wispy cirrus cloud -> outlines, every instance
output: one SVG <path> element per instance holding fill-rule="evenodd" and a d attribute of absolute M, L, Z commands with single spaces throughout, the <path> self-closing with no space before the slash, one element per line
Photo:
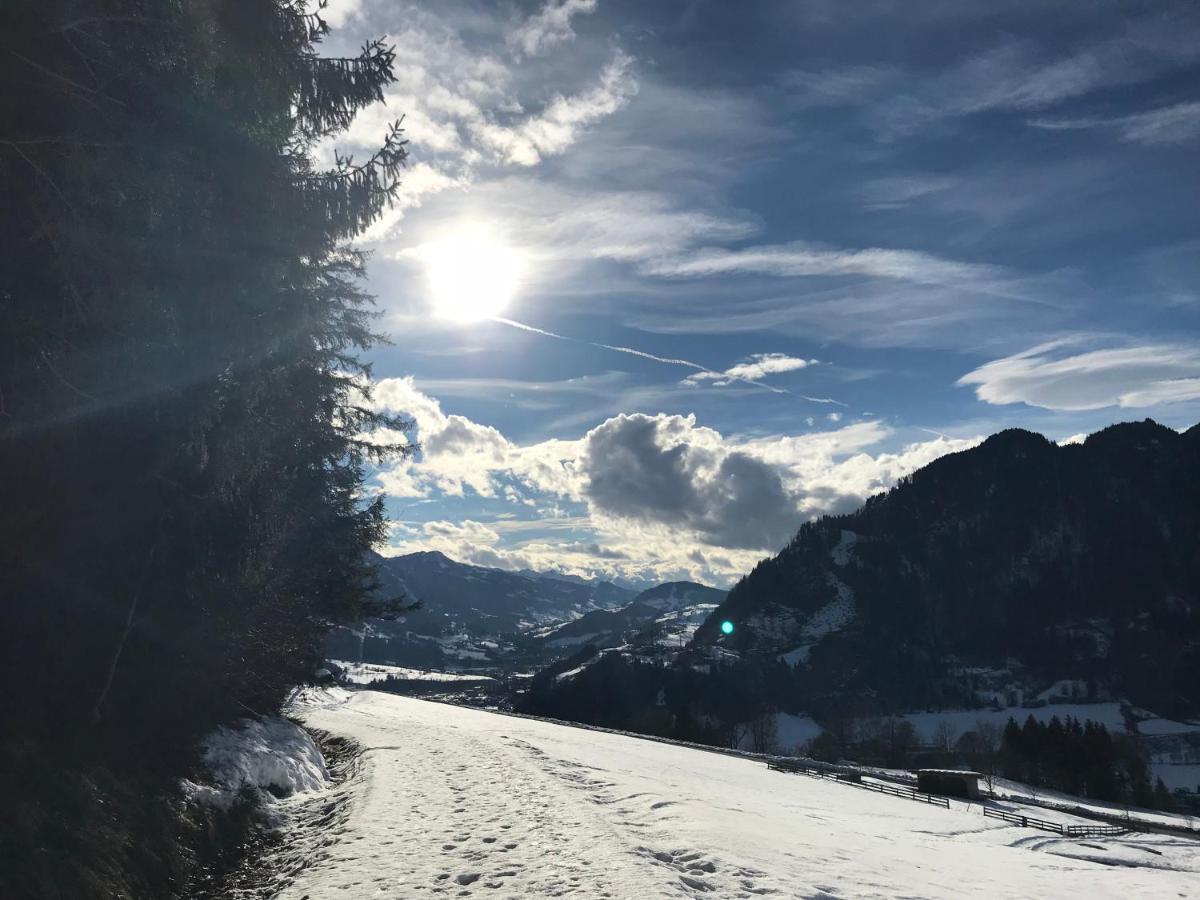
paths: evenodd
<path fill-rule="evenodd" d="M 1029 121 L 1028 125 L 1047 130 L 1112 130 L 1123 140 L 1150 146 L 1182 143 L 1200 138 L 1200 100 L 1180 103 L 1134 114 L 1108 118 L 1093 118 L 1037 119 Z"/>
<path fill-rule="evenodd" d="M 556 45 L 573 40 L 575 36 L 571 21 L 575 16 L 594 13 L 597 7 L 597 0 L 547 0 L 544 6 L 508 34 L 507 39 L 508 45 L 528 56 L 537 55 Z"/>
<path fill-rule="evenodd" d="M 1084 349 L 1088 343 L 1097 343 L 1094 339 L 1076 338 L 1047 342 L 1020 353 L 987 363 L 960 378 L 957 384 L 974 387 L 978 400 L 995 405 L 1021 403 L 1053 410 L 1071 411 L 1101 409 L 1107 407 L 1140 408 L 1200 399 L 1200 345 L 1164 343 L 1112 344 Z"/>
<path fill-rule="evenodd" d="M 595 84 L 587 90 L 571 95 L 558 95 L 545 106 L 541 112 L 509 124 L 483 119 L 470 123 L 469 128 L 479 146 L 500 162 L 528 167 L 536 164 L 546 157 L 560 154 L 574 143 L 583 128 L 615 112 L 637 93 L 638 85 L 633 73 L 633 58 L 618 50 L 601 72 Z"/>
<path fill-rule="evenodd" d="M 396 202 L 363 238 L 365 244 L 383 241 L 392 236 L 405 215 L 434 195 L 472 186 L 484 173 L 507 167 L 528 168 L 567 151 L 587 129 L 627 104 L 639 88 L 632 57 L 619 48 L 609 48 L 607 61 L 589 75 L 577 69 L 561 80 L 565 88 L 546 98 L 541 77 L 526 71 L 521 57 L 547 52 L 571 37 L 570 18 L 595 9 L 595 1 L 550 3 L 513 32 L 513 43 L 492 35 L 467 42 L 455 16 L 466 16 L 464 10 L 447 8 L 445 16 L 420 5 L 402 2 L 387 7 L 343 0 L 332 7 L 332 19 L 357 31 L 385 30 L 396 55 L 396 82 L 384 90 L 384 102 L 363 109 L 346 131 L 321 146 L 319 154 L 331 160 L 334 148 L 366 156 L 378 146 L 390 124 L 402 114 L 414 161 L 403 181 Z"/>
<path fill-rule="evenodd" d="M 936 123 L 993 111 L 1027 113 L 1055 108 L 1101 91 L 1142 83 L 1200 60 L 1200 51 L 1192 38 L 1197 19 L 1193 8 L 1182 7 L 1124 17 L 1119 28 L 1086 37 L 1069 46 L 1053 46 L 1031 38 L 1009 40 L 983 50 L 973 49 L 952 65 L 919 70 L 907 65 L 854 64 L 826 69 L 790 72 L 781 82 L 791 92 L 793 104 L 802 107 L 854 107 L 862 110 L 868 123 L 886 140 L 907 138 Z"/>
<path fill-rule="evenodd" d="M 1013 281 L 1002 268 L 987 264 L 962 262 L 943 258 L 926 252 L 902 249 L 872 248 L 856 249 L 830 248 L 799 241 L 788 244 L 756 246 L 737 249 L 708 248 L 672 258 L 650 260 L 644 267 L 651 274 L 666 277 L 706 277 L 729 274 L 757 274 L 782 277 L 831 276 L 862 276 L 903 281 L 926 285 L 961 285 L 996 293 L 1009 293 L 1014 290 Z"/>

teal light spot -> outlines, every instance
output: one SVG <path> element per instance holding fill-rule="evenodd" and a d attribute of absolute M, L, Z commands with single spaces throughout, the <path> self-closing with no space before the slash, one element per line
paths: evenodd
<path fill-rule="evenodd" d="M 728 635 L 732 634 L 734 631 L 734 625 L 730 620 L 726 620 L 721 623 L 721 630 L 723 634 Z"/>

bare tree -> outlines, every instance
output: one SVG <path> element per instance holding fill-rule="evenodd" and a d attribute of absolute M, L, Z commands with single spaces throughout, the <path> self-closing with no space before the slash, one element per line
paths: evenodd
<path fill-rule="evenodd" d="M 753 752 L 760 753 L 776 753 L 779 747 L 777 721 L 774 712 L 769 711 L 761 714 L 749 722 L 751 745 Z"/>
<path fill-rule="evenodd" d="M 943 719 L 938 721 L 933 733 L 933 744 L 937 751 L 948 758 L 951 754 L 954 746 L 955 731 L 948 721 Z"/>
<path fill-rule="evenodd" d="M 994 793 L 995 779 L 998 766 L 998 760 L 1001 741 L 1001 728 L 992 722 L 978 720 L 975 729 L 978 739 L 978 747 L 979 767 L 985 778 L 985 782 L 989 793 Z"/>
<path fill-rule="evenodd" d="M 747 723 L 733 723 L 724 727 L 724 735 L 727 746 L 731 749 L 739 749 L 749 732 Z"/>
<path fill-rule="evenodd" d="M 909 755 L 919 742 L 919 736 L 916 729 L 910 721 L 892 716 L 887 720 L 888 740 L 888 765 L 894 767 L 902 767 L 907 764 Z"/>

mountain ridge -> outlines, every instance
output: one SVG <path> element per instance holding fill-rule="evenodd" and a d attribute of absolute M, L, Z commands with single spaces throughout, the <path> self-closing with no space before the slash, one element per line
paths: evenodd
<path fill-rule="evenodd" d="M 974 700 L 979 691 L 954 677 L 953 667 L 992 668 L 996 685 L 1039 677 L 1080 678 L 1095 692 L 1118 692 L 1155 709 L 1193 714 L 1200 708 L 1200 695 L 1184 686 L 1200 682 L 1200 425 L 1181 433 L 1149 420 L 1109 426 L 1078 444 L 1058 445 L 1035 432 L 1008 428 L 975 447 L 937 459 L 851 513 L 805 523 L 787 547 L 737 582 L 723 604 L 697 631 L 691 647 L 693 658 L 717 651 L 786 656 L 789 663 L 803 667 L 817 694 L 833 697 L 871 695 L 887 704 L 917 706 Z M 814 635 L 814 617 L 835 612 L 843 605 L 842 622 Z M 721 635 L 716 624 L 725 617 L 739 623 L 734 635 Z"/>

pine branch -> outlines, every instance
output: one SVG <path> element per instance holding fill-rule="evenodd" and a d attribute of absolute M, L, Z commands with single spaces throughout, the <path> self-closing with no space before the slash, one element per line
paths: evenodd
<path fill-rule="evenodd" d="M 301 176 L 296 180 L 308 205 L 330 222 L 339 238 L 353 237 L 367 228 L 395 198 L 400 186 L 400 175 L 408 162 L 407 140 L 403 139 L 403 118 L 393 123 L 383 144 L 370 159 L 360 165 L 354 165 L 352 157 L 337 155 L 335 170 Z"/>
<path fill-rule="evenodd" d="M 395 58 L 394 49 L 379 38 L 364 45 L 359 56 L 346 58 L 321 57 L 311 51 L 298 56 L 294 69 L 296 115 L 302 130 L 313 136 L 327 136 L 347 128 L 359 110 L 373 103 L 383 101 L 383 87 L 395 80 L 392 70 Z"/>

